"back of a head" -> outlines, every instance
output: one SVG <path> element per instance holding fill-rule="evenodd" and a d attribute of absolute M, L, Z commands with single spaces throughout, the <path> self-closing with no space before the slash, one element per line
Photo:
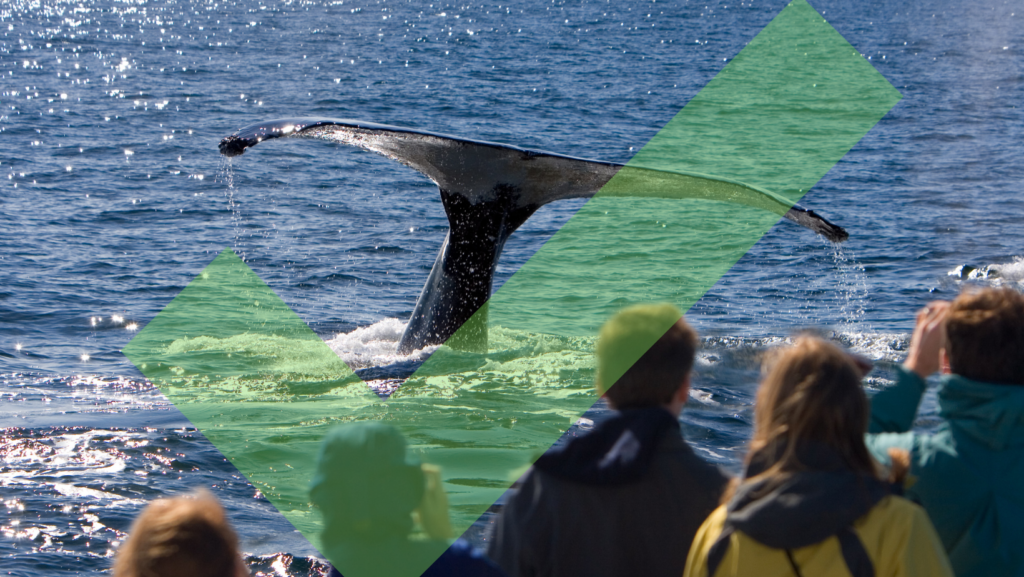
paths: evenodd
<path fill-rule="evenodd" d="M 1008 288 L 986 288 L 966 291 L 953 300 L 946 317 L 947 349 L 951 372 L 967 378 L 985 382 L 1011 384 L 1024 384 L 1024 295 Z"/>
<path fill-rule="evenodd" d="M 320 510 L 324 519 L 323 542 L 328 545 L 355 539 L 379 539 L 408 536 L 413 527 L 411 513 L 422 500 L 425 488 L 424 474 L 419 464 L 407 459 L 406 440 L 398 428 L 380 422 L 359 422 L 340 425 L 330 430 L 324 439 L 310 490 L 310 499 Z"/>
<path fill-rule="evenodd" d="M 798 338 L 794 346 L 780 350 L 766 360 L 765 375 L 757 395 L 755 411 L 755 426 L 750 455 L 760 451 L 775 460 L 769 472 L 795 471 L 804 468 L 795 453 L 800 442 L 814 442 L 826 445 L 840 456 L 851 470 L 875 475 L 877 470 L 867 450 L 864 439 L 869 417 L 869 404 L 860 384 L 860 374 L 852 359 L 839 348 L 819 338 L 806 336 Z"/>
<path fill-rule="evenodd" d="M 597 346 L 598 366 L 597 389 L 618 409 L 641 408 L 668 404 L 692 369 L 698 341 L 697 334 L 683 319 L 679 309 L 667 304 L 657 305 L 642 305 L 626 308 L 615 315 L 602 327 Z"/>
<path fill-rule="evenodd" d="M 157 500 L 149 504 L 133 523 L 128 539 L 119 548 L 113 571 L 114 577 L 234 577 L 245 573 L 237 547 L 237 537 L 230 526 L 218 501 L 208 493 L 202 492 L 193 497 L 183 497 Z"/>

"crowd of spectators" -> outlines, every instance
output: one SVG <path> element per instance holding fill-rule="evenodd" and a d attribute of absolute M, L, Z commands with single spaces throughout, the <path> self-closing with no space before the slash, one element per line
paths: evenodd
<path fill-rule="evenodd" d="M 825 339 L 806 335 L 766 354 L 754 410 L 754 428 L 740 476 L 732 479 L 694 453 L 682 435 L 678 418 L 688 398 L 698 337 L 676 308 L 663 304 L 625 308 L 606 323 L 599 336 L 597 387 L 614 412 L 588 433 L 540 457 L 507 500 L 482 553 L 452 534 L 440 470 L 408 459 L 402 433 L 383 423 L 353 423 L 333 430 L 324 441 L 310 496 L 324 517 L 322 551 L 351 577 L 404 575 L 510 577 L 633 576 L 670 577 L 783 576 L 1024 576 L 1024 297 L 1010 288 L 967 290 L 951 302 L 933 301 L 918 313 L 909 351 L 894 383 L 868 399 L 861 382 L 872 366 Z M 194 497 L 154 501 L 141 513 L 117 555 L 113 577 L 238 577 L 248 574 L 222 509 L 207 492 Z M 929 376 L 942 373 L 937 390 L 941 421 L 931 434 L 911 431 Z M 416 526 L 421 538 L 409 538 Z"/>

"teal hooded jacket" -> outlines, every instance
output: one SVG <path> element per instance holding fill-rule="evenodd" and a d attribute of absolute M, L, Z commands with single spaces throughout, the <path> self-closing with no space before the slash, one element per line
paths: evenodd
<path fill-rule="evenodd" d="M 926 383 L 915 373 L 900 366 L 896 384 L 876 394 L 871 401 L 871 418 L 867 446 L 880 462 L 889 463 L 888 448 L 906 449 L 911 455 L 911 469 L 905 496 L 922 505 L 929 515 L 946 549 L 955 572 L 960 577 L 1024 577 L 1024 386 L 973 381 L 956 375 L 943 375 L 938 395 L 942 423 L 934 434 L 910 433 Z"/>

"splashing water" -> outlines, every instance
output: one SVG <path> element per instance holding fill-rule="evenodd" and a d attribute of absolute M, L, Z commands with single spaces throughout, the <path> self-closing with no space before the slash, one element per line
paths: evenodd
<path fill-rule="evenodd" d="M 388 318 L 366 327 L 358 328 L 348 333 L 339 333 L 325 342 L 354 370 L 384 366 L 406 361 L 419 362 L 424 361 L 438 346 L 433 346 L 418 350 L 406 355 L 397 353 L 397 346 L 405 329 L 406 323 L 398 319 Z"/>
<path fill-rule="evenodd" d="M 1007 286 L 1019 290 L 1024 289 L 1024 257 L 1016 256 L 1010 263 L 997 263 L 976 267 L 966 264 L 958 266 L 946 273 L 958 282 L 966 282 L 997 287 Z"/>
<path fill-rule="evenodd" d="M 831 247 L 830 253 L 834 263 L 834 269 L 836 273 L 836 297 L 839 307 L 839 326 L 843 332 L 870 330 L 870 325 L 864 325 L 865 311 L 869 297 L 867 277 L 864 267 L 857 262 L 855 254 L 845 248 L 843 244 L 837 243 L 828 243 Z"/>

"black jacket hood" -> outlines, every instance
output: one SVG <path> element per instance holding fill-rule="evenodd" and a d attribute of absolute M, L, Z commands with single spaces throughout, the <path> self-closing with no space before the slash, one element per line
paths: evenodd
<path fill-rule="evenodd" d="M 851 471 L 839 455 L 825 445 L 818 443 L 806 443 L 797 448 L 797 458 L 808 469 L 792 473 L 780 480 L 776 478 L 742 482 L 728 506 L 727 523 L 764 545 L 775 549 L 794 549 L 812 545 L 832 536 L 849 527 L 892 491 L 890 484 L 865 474 Z M 751 460 L 743 478 L 748 479 L 755 477 L 766 469 L 765 463 L 775 461 L 757 453 Z"/>
<path fill-rule="evenodd" d="M 562 448 L 549 450 L 536 461 L 535 468 L 559 478 L 590 485 L 617 485 L 636 481 L 642 478 L 650 466 L 661 442 L 668 434 L 681 435 L 679 423 L 666 409 L 658 407 L 618 411 L 610 418 L 600 423 L 595 429 L 584 436 L 574 439 Z"/>

